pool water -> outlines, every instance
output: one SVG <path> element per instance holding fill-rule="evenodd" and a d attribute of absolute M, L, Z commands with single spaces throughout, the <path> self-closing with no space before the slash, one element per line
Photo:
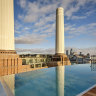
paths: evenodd
<path fill-rule="evenodd" d="M 44 69 L 42 69 L 33 71 L 19 74 L 16 74 L 13 78 L 14 81 L 13 84 L 14 87 L 10 88 L 15 95 L 16 96 L 75 96 L 83 91 L 84 91 L 95 84 L 96 84 L 96 71 L 92 71 L 91 64 L 82 64 L 78 65 L 64 66 L 53 67 Z M 7 78 L 8 80 L 8 77 Z M 11 85 L 12 87 L 12 84 Z"/>

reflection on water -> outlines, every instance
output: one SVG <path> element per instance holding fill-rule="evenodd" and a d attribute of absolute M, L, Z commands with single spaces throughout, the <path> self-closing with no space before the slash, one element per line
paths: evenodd
<path fill-rule="evenodd" d="M 18 87 L 18 86 L 17 85 L 21 85 L 21 86 L 19 86 L 19 87 L 23 86 L 24 82 L 23 84 L 24 81 L 24 80 L 22 81 L 21 80 L 19 84 L 18 84 L 14 81 L 17 80 L 17 81 L 20 80 L 16 78 L 14 74 L 13 75 L 9 75 L 3 76 L 1 78 L 2 86 L 3 84 L 4 89 L 8 96 L 17 96 L 19 95 L 15 94 L 15 87 L 19 88 Z M 56 74 L 55 77 L 56 75 L 55 79 L 56 77 L 56 94 L 53 96 L 57 95 L 58 96 L 64 96 L 64 68 L 66 67 L 62 66 L 57 66 L 55 70 Z M 22 76 L 24 76 L 22 73 L 21 77 L 18 78 L 22 78 Z M 33 75 L 35 75 L 37 74 L 33 74 L 32 73 L 33 77 L 36 77 Z M 28 80 L 30 78 L 31 79 L 29 75 Z M 23 77 L 25 78 L 25 80 L 25 82 L 27 78 Z M 44 75 L 44 72 L 40 72 L 43 73 Z M 34 96 L 36 96 L 35 94 Z M 35 86 L 34 87 L 35 89 Z M 32 95 L 32 92 L 31 93 Z"/>
<path fill-rule="evenodd" d="M 24 77 L 28 75 L 29 74 L 26 75 L 27 74 L 23 75 L 25 74 L 18 75 L 21 77 L 16 77 L 15 77 L 14 73 L 13 75 L 9 75 L 3 76 L 1 77 L 1 81 L 5 91 L 6 92 L 8 96 L 18 96 L 17 92 L 15 95 L 15 87 L 18 88 L 22 87 L 23 85 L 24 87 L 24 81 L 26 85 L 26 80 L 27 79 L 28 81 L 29 78 L 31 79 L 32 78 L 34 79 L 35 78 L 33 77 L 37 78 L 37 75 L 39 77 L 40 74 L 44 74 L 43 70 L 42 72 L 39 71 L 39 76 L 38 74 L 38 72 L 36 76 L 36 74 L 34 74 L 31 73 L 30 75 L 33 74 L 31 75 L 33 76 L 30 78 L 31 77 L 29 76 L 30 77 L 26 78 Z M 56 74 L 57 75 L 53 75 L 57 77 L 55 77 L 56 79 L 56 86 L 55 84 L 56 88 L 56 94 L 52 96 L 57 96 L 55 95 L 60 96 L 64 96 L 64 70 L 65 66 L 57 66 L 55 70 Z M 19 80 L 19 78 L 21 79 L 22 77 L 24 79 L 25 78 L 25 80 L 25 81 L 23 80 Z M 34 84 L 34 89 L 36 87 Z M 32 83 L 31 87 L 33 85 Z M 33 90 L 31 89 L 30 89 L 31 91 Z M 35 93 L 34 96 L 36 96 Z M 33 93 L 32 91 L 31 94 Z M 28 92 L 27 94 L 29 95 Z M 35 81 L 33 80 L 33 82 Z M 50 82 L 49 80 L 48 82 Z M 17 83 L 18 81 L 18 85 Z M 20 94 L 19 96 L 21 96 Z M 24 96 L 26 96 L 25 94 Z M 45 72 L 46 74 L 46 71 Z"/>
<path fill-rule="evenodd" d="M 91 71 L 96 71 L 96 64 L 91 64 L 91 65 L 90 68 L 91 66 Z"/>
<path fill-rule="evenodd" d="M 91 69 L 93 65 L 87 64 L 84 65 L 80 64 L 81 65 L 64 66 L 60 66 L 49 68 L 37 70 L 29 72 L 22 73 L 13 75 L 2 76 L 1 78 L 2 84 L 5 90 L 5 91 L 8 95 L 9 96 L 75 96 L 83 91 L 87 89 L 95 84 L 96 84 L 96 71 L 92 71 L 89 69 Z"/>
<path fill-rule="evenodd" d="M 7 95 L 8 96 L 14 96 L 15 92 L 15 75 L 13 74 L 14 75 L 9 75 L 3 76 L 0 78 L 1 82 L 2 85 Z"/>
<path fill-rule="evenodd" d="M 56 69 L 56 75 L 57 79 L 56 77 L 57 84 L 56 82 L 57 86 L 57 96 L 64 96 L 64 75 L 65 71 L 64 73 L 65 66 L 57 66 Z"/>

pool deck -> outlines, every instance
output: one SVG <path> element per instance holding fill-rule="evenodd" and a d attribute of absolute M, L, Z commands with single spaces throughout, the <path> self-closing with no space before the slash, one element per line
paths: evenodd
<path fill-rule="evenodd" d="M 96 86 L 90 90 L 81 96 L 96 96 Z"/>
<path fill-rule="evenodd" d="M 96 85 L 95 85 L 91 87 L 78 95 L 76 96 L 96 96 Z"/>

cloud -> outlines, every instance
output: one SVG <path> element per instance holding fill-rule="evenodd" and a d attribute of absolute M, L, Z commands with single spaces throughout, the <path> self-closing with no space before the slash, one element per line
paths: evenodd
<path fill-rule="evenodd" d="M 20 24 L 21 23 L 16 20 L 15 23 L 15 31 L 18 31 L 21 27 L 22 29 L 22 26 L 24 25 Z"/>
<path fill-rule="evenodd" d="M 67 16 L 67 19 L 70 19 L 73 13 L 78 11 L 79 9 L 79 7 L 72 7 L 65 12 L 65 16 Z"/>
<path fill-rule="evenodd" d="M 24 27 L 21 31 L 21 32 L 19 31 L 15 31 L 15 33 L 20 34 L 19 36 L 15 37 L 15 40 L 16 44 L 36 44 L 40 43 L 39 44 L 43 42 L 47 42 L 47 39 L 46 38 L 54 36 L 55 32 L 55 25 L 54 23 L 52 24 L 48 24 L 47 26 L 47 24 L 42 27 L 40 26 L 42 25 L 36 25 L 39 27 L 34 28 L 32 32 L 32 29 L 30 27 Z M 90 24 L 78 26 L 78 28 L 75 24 L 71 25 L 73 24 L 65 24 L 65 38 L 71 39 L 81 35 L 88 35 L 92 37 L 92 39 L 95 35 L 96 37 L 96 23 L 90 23 Z M 31 29 L 31 32 L 28 33 L 28 31 Z M 17 27 L 17 29 L 22 26 L 19 25 L 19 27 Z M 22 32 L 22 34 L 20 33 Z"/>
<path fill-rule="evenodd" d="M 45 34 L 46 35 L 42 34 L 35 34 L 31 33 L 33 34 L 26 34 L 23 36 L 24 35 L 20 35 L 20 36 L 15 38 L 15 43 L 18 44 L 38 44 L 43 42 L 47 42 L 47 40 L 45 38 L 48 36 Z"/>
<path fill-rule="evenodd" d="M 96 3 L 96 1 L 94 0 L 59 0 L 61 1 L 53 0 L 50 1 L 50 0 L 45 1 L 47 0 L 41 1 L 43 0 L 39 0 L 31 2 L 28 0 L 19 0 L 19 4 L 21 8 L 23 8 L 25 15 L 24 13 L 23 18 L 21 14 L 18 15 L 19 19 L 21 18 L 22 20 L 22 17 L 24 22 L 30 22 L 28 23 L 34 22 L 38 20 L 42 17 L 45 16 L 45 18 L 47 14 L 49 14 L 53 13 L 55 15 L 56 8 L 60 6 L 62 6 L 64 8 L 65 12 L 65 17 L 66 15 L 68 20 L 69 19 L 75 18 L 71 16 L 75 16 L 74 13 L 79 11 L 82 6 L 82 8 L 85 7 L 86 4 L 91 3 Z M 92 13 L 91 11 L 87 12 L 86 11 L 86 15 L 88 15 Z M 82 18 L 84 17 L 82 16 L 81 16 Z M 88 7 L 87 8 L 88 10 Z"/>
<path fill-rule="evenodd" d="M 56 16 L 55 14 L 51 14 L 47 16 L 43 16 L 43 17 L 39 19 L 40 20 L 36 22 L 35 25 L 35 26 L 40 27 L 45 25 L 46 24 L 47 26 L 48 22 L 52 22 L 51 23 L 53 22 L 54 24 Z"/>
<path fill-rule="evenodd" d="M 57 6 L 55 5 L 57 4 L 50 4 L 41 6 L 43 5 L 37 1 L 38 2 L 28 2 L 28 7 L 26 7 L 25 11 L 26 9 L 26 15 L 24 17 L 24 22 L 30 22 L 28 23 L 34 22 L 38 20 L 40 20 L 38 19 L 48 14 L 48 12 L 51 13 L 55 12 Z"/>
<path fill-rule="evenodd" d="M 84 15 L 80 16 L 73 16 L 75 15 L 71 16 L 71 18 L 72 20 L 76 20 L 85 19 L 92 14 L 96 12 L 96 10 L 89 10 L 91 11 L 87 11 Z"/>
<path fill-rule="evenodd" d="M 19 5 L 20 3 L 21 8 L 25 8 L 26 6 L 27 0 L 19 0 Z"/>
<path fill-rule="evenodd" d="M 84 34 L 87 35 L 94 37 L 94 33 L 96 33 L 96 23 L 90 23 L 90 24 L 78 26 L 78 28 L 76 25 L 66 24 L 65 27 L 65 32 L 68 36 L 65 37 L 69 37 L 74 38 L 75 36 L 84 35 Z"/>
<path fill-rule="evenodd" d="M 19 6 L 20 4 L 21 8 L 23 8 L 25 14 L 26 12 L 25 16 L 24 14 L 22 18 L 22 14 L 20 14 L 18 15 L 19 19 L 22 19 L 23 17 L 23 21 L 29 23 L 38 21 L 41 17 L 44 18 L 49 14 L 53 13 L 55 16 L 56 11 L 55 13 L 57 7 L 58 8 L 60 6 L 64 7 L 65 11 L 70 4 L 71 3 L 75 0 L 59 0 L 61 1 L 53 0 L 50 1 L 50 0 L 45 1 L 47 0 L 41 1 L 43 0 L 39 0 L 32 2 L 31 2 L 28 0 L 29 1 L 25 0 L 20 0 L 19 4 L 20 2 Z M 27 5 L 25 8 L 26 3 Z"/>
<path fill-rule="evenodd" d="M 74 20 L 79 19 L 84 19 L 88 17 L 84 16 L 72 16 L 72 19 L 76 19 Z"/>
<path fill-rule="evenodd" d="M 74 14 L 74 13 L 78 12 L 81 8 L 85 8 L 87 3 L 92 2 L 96 3 L 95 0 L 59 0 L 61 1 L 53 0 L 38 0 L 34 1 L 24 0 L 19 0 L 19 5 L 22 9 L 23 13 L 22 11 L 19 15 L 18 13 L 18 20 L 15 21 L 15 30 L 16 36 L 15 40 L 16 44 L 36 44 L 44 42 L 44 41 L 47 42 L 47 38 L 50 37 L 54 36 L 56 27 L 55 29 L 56 13 L 56 8 L 60 6 L 62 6 L 64 8 L 65 12 L 65 18 L 66 16 L 68 20 L 78 20 L 87 18 L 89 16 L 95 12 L 95 10 L 90 10 L 86 12 L 82 15 L 79 16 Z M 95 24 L 91 24 L 77 26 L 73 24 L 65 24 L 65 30 L 66 38 L 73 38 L 82 34 L 86 34 L 91 33 L 91 35 L 95 34 L 95 30 L 96 28 Z M 45 35 L 44 36 L 44 37 L 41 36 Z"/>
<path fill-rule="evenodd" d="M 22 20 L 24 19 L 24 15 L 23 14 L 19 14 L 18 17 L 21 21 Z"/>
<path fill-rule="evenodd" d="M 55 52 L 54 48 L 50 48 L 46 49 L 40 48 L 31 49 L 27 49 L 17 48 L 16 50 L 19 54 L 23 54 L 26 53 L 24 54 L 28 53 L 32 54 L 30 53 L 35 54 L 55 54 Z"/>
<path fill-rule="evenodd" d="M 81 16 L 76 16 L 74 13 L 78 12 L 81 8 L 82 8 L 82 9 L 86 7 L 87 11 L 88 9 L 88 6 L 84 6 L 89 3 L 91 4 L 92 3 L 96 3 L 95 0 L 76 0 L 75 2 L 75 0 L 72 2 L 76 3 L 73 7 L 72 3 L 69 8 L 68 7 L 65 13 L 65 17 L 66 15 L 68 20 L 71 19 L 84 19 L 88 17 L 86 16 L 88 16 L 95 12 L 95 10 L 91 11 L 93 10 L 89 11 L 83 13 L 85 14 Z M 89 9 L 90 10 L 90 7 Z"/>
<path fill-rule="evenodd" d="M 94 13 L 96 12 L 96 10 L 92 10 L 85 13 L 87 14 L 85 15 L 89 16 Z"/>
<path fill-rule="evenodd" d="M 70 35 L 71 36 L 68 36 L 64 37 L 70 39 L 75 37 L 71 35 Z"/>

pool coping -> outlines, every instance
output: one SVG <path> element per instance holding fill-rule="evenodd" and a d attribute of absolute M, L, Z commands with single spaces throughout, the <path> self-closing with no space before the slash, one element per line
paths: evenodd
<path fill-rule="evenodd" d="M 77 95 L 75 96 L 82 96 L 83 95 L 95 87 L 96 87 L 96 84 L 92 86 L 84 91 Z"/>

